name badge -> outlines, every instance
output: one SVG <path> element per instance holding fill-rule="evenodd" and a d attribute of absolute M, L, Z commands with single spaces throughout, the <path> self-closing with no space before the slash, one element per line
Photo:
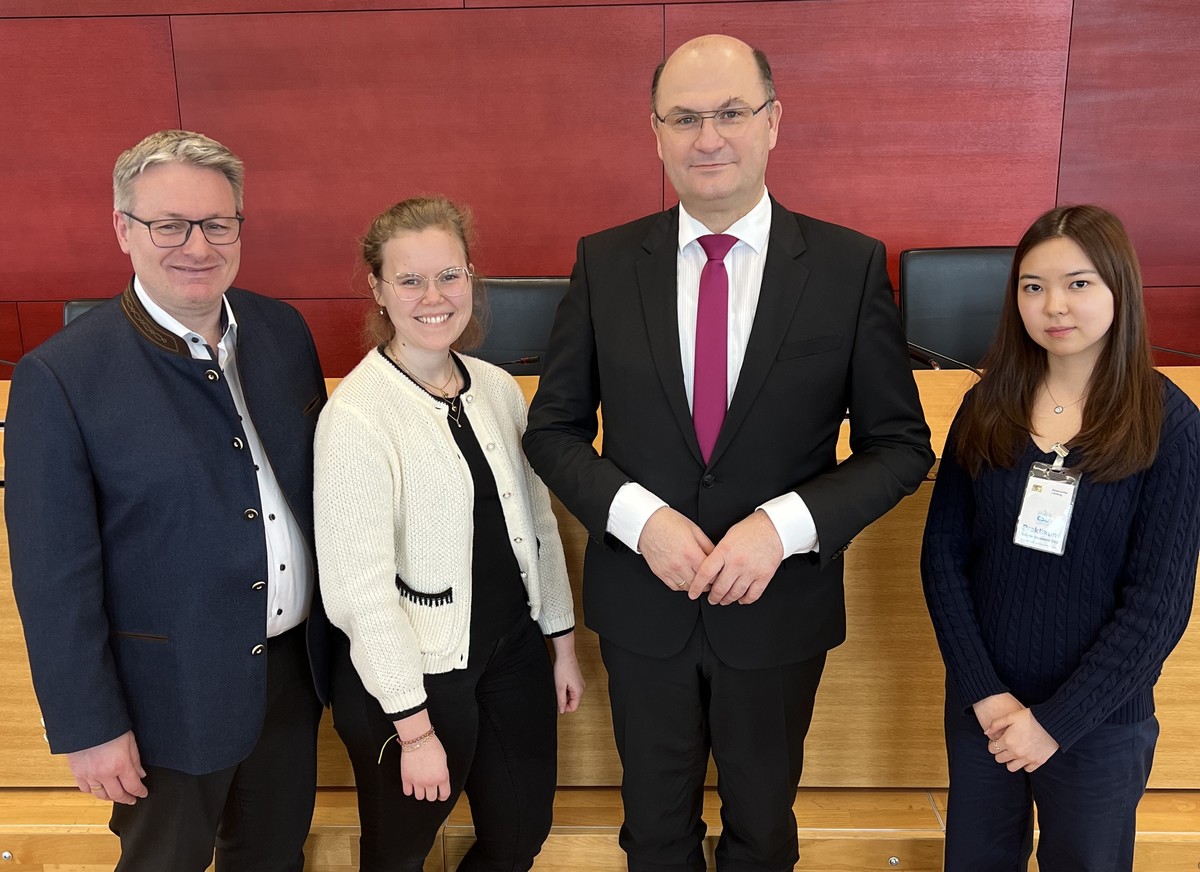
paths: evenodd
<path fill-rule="evenodd" d="M 1064 553 L 1073 507 L 1081 473 L 1062 464 L 1069 451 L 1056 442 L 1052 450 L 1058 455 L 1052 465 L 1036 461 L 1031 467 L 1012 542 L 1017 545 L 1060 556 Z"/>

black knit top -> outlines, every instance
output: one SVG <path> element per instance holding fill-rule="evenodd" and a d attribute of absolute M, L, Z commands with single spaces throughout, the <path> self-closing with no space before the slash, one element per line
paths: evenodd
<path fill-rule="evenodd" d="M 1013 544 L 1013 534 L 1031 463 L 1054 459 L 1031 442 L 1013 468 L 984 468 L 974 481 L 956 460 L 956 423 L 950 430 L 933 493 L 924 535 L 921 565 L 925 594 L 950 681 L 962 702 L 969 704 L 1006 691 L 1023 703 L 1064 750 L 1101 723 L 1135 723 L 1154 714 L 1153 689 L 1165 659 L 1183 634 L 1191 611 L 1200 543 L 1200 411 L 1178 387 L 1164 377 L 1164 417 L 1158 454 L 1151 468 L 1116 482 L 1097 483 L 1084 474 L 1077 493 L 1064 554 L 1060 557 Z M 1083 452 L 1075 448 L 1066 459 L 1066 466 L 1077 465 Z"/>

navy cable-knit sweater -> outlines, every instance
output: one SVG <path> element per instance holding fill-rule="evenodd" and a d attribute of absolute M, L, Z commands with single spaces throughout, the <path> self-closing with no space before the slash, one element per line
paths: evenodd
<path fill-rule="evenodd" d="M 1077 494 L 1064 555 L 1060 557 L 1012 544 L 1015 525 L 1031 462 L 1053 460 L 1031 441 L 1013 468 L 984 468 L 974 481 L 956 460 L 957 419 L 949 434 L 932 496 L 924 536 L 921 565 L 927 603 L 952 686 L 965 704 L 1008 691 L 1031 709 L 1035 717 L 1064 750 L 1101 723 L 1133 724 L 1154 714 L 1153 688 L 1165 659 L 1182 635 L 1192 606 L 1200 541 L 1200 411 L 1176 385 L 1164 377 L 1164 417 L 1158 453 L 1151 468 L 1116 482 L 1097 483 L 1084 474 Z M 1084 452 L 1076 448 L 1066 459 L 1066 466 L 1076 465 Z"/>

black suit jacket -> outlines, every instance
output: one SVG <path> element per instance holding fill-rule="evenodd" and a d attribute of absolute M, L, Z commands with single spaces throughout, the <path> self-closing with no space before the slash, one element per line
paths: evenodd
<path fill-rule="evenodd" d="M 772 222 L 760 297 L 739 379 L 710 461 L 702 462 L 685 394 L 679 347 L 676 300 L 678 208 L 581 239 L 570 290 L 559 307 L 524 443 L 533 467 L 591 534 L 585 560 L 584 612 L 588 626 L 620 646 L 649 656 L 668 656 L 682 649 L 700 613 L 714 651 L 736 668 L 759 668 L 804 660 L 839 644 L 846 637 L 841 555 L 856 534 L 919 485 L 933 460 L 881 243 L 848 229 L 790 212 L 772 200 Z M 651 573 L 643 558 L 605 532 L 609 508 L 619 487 L 635 480 L 697 523 L 714 542 L 762 503 L 792 489 L 804 499 L 816 523 L 821 552 L 787 557 L 759 601 L 751 605 L 713 606 L 669 589 Z M 853 456 L 839 466 L 835 456 L 839 427 L 848 408 Z M 603 416 L 603 454 L 593 451 L 599 405 Z"/>
<path fill-rule="evenodd" d="M 93 747 L 133 729 L 143 763 L 200 774 L 228 767 L 247 757 L 261 733 L 266 701 L 266 546 L 254 463 L 228 386 L 214 361 L 193 360 L 183 341 L 154 323 L 132 290 L 94 309 L 21 359 L 12 379 L 6 434 L 6 506 L 14 591 L 23 622 L 35 686 L 52 752 L 63 753 Z M 312 547 L 312 435 L 326 392 L 312 338 L 300 314 L 288 304 L 232 288 L 226 294 L 238 322 L 238 365 L 246 404 L 282 492 Z M 316 686 L 324 699 L 327 625 L 315 592 L 308 639 Z"/>

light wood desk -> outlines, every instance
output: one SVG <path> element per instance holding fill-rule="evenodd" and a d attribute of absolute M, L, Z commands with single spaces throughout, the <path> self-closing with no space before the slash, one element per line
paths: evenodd
<path fill-rule="evenodd" d="M 815 787 L 935 787 L 946 783 L 941 721 L 944 673 L 922 597 L 918 564 L 920 539 L 932 484 L 928 483 L 860 535 L 846 554 L 847 642 L 830 654 L 807 746 L 803 785 Z M 6 703 L 0 713 L 0 787 L 70 786 L 65 766 L 47 754 L 11 590 L 6 534 L 0 531 L 0 696 Z M 1151 786 L 1200 789 L 1200 669 L 1200 611 L 1196 611 L 1189 632 L 1168 663 L 1157 692 L 1162 730 Z M 580 712 L 560 719 L 560 785 L 618 785 L 620 769 L 612 739 L 606 681 L 598 650 L 598 638 L 580 623 L 576 645 L 589 689 Z M 916 373 L 938 454 L 961 396 L 974 380 L 968 372 Z M 353 784 L 348 761 L 326 718 L 321 740 L 320 783 L 331 786 Z M 555 502 L 578 606 L 585 533 L 577 521 Z M 1173 368 L 1165 370 L 1192 398 L 1200 398 L 1200 368 Z M 528 396 L 537 380 L 521 379 Z M 1 384 L 0 398 L 7 397 L 6 384 Z"/>

